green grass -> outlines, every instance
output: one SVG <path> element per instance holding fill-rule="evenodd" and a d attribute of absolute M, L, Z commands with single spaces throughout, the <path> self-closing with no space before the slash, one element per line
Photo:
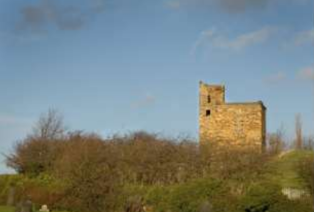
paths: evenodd
<path fill-rule="evenodd" d="M 279 156 L 273 161 L 269 164 L 269 171 L 270 171 L 268 176 L 270 180 L 274 180 L 275 182 L 279 182 L 283 188 L 287 188 L 304 189 L 305 187 L 305 183 L 303 179 L 299 176 L 298 171 L 298 166 L 300 162 L 301 161 L 309 157 L 313 157 L 313 152 L 304 150 L 300 150 L 296 151 L 293 151 L 287 152 Z"/>
<path fill-rule="evenodd" d="M 14 210 L 14 208 L 12 207 L 4 206 L 0 206 L 0 212 L 13 212 Z"/>
<path fill-rule="evenodd" d="M 0 206 L 0 212 L 14 212 L 15 210 L 15 208 L 14 207 L 4 206 Z M 68 212 L 66 211 L 54 211 L 57 212 Z"/>

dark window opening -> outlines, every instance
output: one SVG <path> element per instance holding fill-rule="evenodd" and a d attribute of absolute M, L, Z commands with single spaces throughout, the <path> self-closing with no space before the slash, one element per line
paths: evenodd
<path fill-rule="evenodd" d="M 210 110 L 206 110 L 206 116 L 210 116 L 211 115 L 211 111 Z"/>
<path fill-rule="evenodd" d="M 209 94 L 207 97 L 207 102 L 210 103 L 211 103 L 211 96 Z"/>

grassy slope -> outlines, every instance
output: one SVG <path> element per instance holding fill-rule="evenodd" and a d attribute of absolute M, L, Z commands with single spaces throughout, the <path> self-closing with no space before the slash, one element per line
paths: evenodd
<path fill-rule="evenodd" d="M 313 152 L 304 150 L 300 151 L 292 151 L 286 152 L 280 155 L 269 164 L 269 173 L 268 175 L 269 179 L 280 183 L 283 188 L 287 188 L 304 189 L 305 187 L 305 183 L 298 173 L 298 166 L 300 162 L 303 159 L 310 157 L 313 157 Z"/>
<path fill-rule="evenodd" d="M 301 160 L 309 157 L 313 157 L 313 152 L 304 150 L 302 151 L 292 151 L 286 152 L 278 156 L 271 161 L 267 165 L 266 176 L 267 180 L 278 183 L 279 182 L 283 189 L 284 188 L 306 189 L 305 183 L 298 173 L 298 165 Z M 14 208 L 8 207 L 0 206 L 0 212 L 14 212 Z"/>
<path fill-rule="evenodd" d="M 2 206 L 0 206 L 0 212 L 14 212 L 15 211 L 14 207 Z M 54 211 L 57 212 L 67 212 L 65 211 Z"/>
<path fill-rule="evenodd" d="M 0 207 L 0 212 L 13 212 L 14 210 L 14 208 L 13 207 L 1 206 Z"/>

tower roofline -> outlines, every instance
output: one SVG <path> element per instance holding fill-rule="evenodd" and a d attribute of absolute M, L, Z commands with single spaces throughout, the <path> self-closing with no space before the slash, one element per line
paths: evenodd
<path fill-rule="evenodd" d="M 210 88 L 211 87 L 215 88 L 216 87 L 225 88 L 225 85 L 223 84 L 209 84 L 205 83 L 202 81 L 200 81 L 199 84 Z"/>
<path fill-rule="evenodd" d="M 267 109 L 263 102 L 261 101 L 258 101 L 254 102 L 227 102 L 224 104 L 229 105 L 258 105 L 264 107 L 262 108 L 266 110 Z"/>

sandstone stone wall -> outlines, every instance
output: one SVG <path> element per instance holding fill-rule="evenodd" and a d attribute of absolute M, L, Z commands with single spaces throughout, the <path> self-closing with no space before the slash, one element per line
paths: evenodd
<path fill-rule="evenodd" d="M 224 86 L 214 85 L 207 85 L 201 82 L 200 87 L 199 133 L 201 143 L 215 142 L 221 144 L 253 145 L 256 145 L 262 148 L 265 146 L 266 122 L 266 118 L 265 114 L 266 110 L 262 102 L 244 103 L 225 103 L 225 90 Z"/>

